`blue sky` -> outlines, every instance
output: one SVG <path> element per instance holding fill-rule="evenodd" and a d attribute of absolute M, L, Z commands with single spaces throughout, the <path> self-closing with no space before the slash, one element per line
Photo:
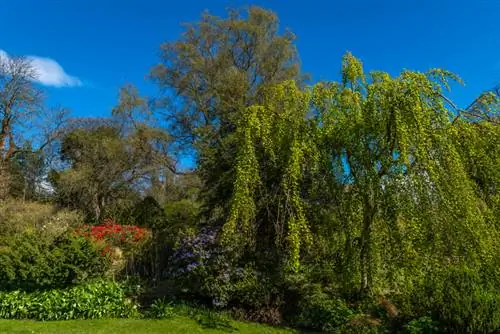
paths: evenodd
<path fill-rule="evenodd" d="M 282 28 L 290 28 L 298 37 L 297 43 L 304 70 L 312 75 L 313 80 L 338 80 L 342 53 L 349 50 L 362 60 L 367 70 L 384 70 L 396 75 L 401 69 L 425 70 L 431 67 L 440 67 L 456 72 L 466 81 L 466 88 L 457 87 L 450 96 L 463 108 L 482 91 L 500 82 L 500 0 L 397 0 L 279 1 L 192 1 L 126 0 L 0 0 L 0 49 L 9 54 L 33 56 L 44 70 L 43 82 L 47 87 L 50 104 L 59 104 L 70 108 L 76 116 L 106 116 L 116 103 L 118 88 L 126 83 L 134 83 L 146 93 L 153 93 L 155 88 L 144 80 L 149 68 L 156 63 L 160 42 L 175 40 L 182 31 L 180 23 L 196 21 L 205 8 L 218 15 L 224 14 L 225 8 L 255 4 L 274 10 L 280 18 Z"/>

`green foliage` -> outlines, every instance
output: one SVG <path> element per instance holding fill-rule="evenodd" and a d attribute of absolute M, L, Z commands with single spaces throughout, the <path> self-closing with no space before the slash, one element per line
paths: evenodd
<path fill-rule="evenodd" d="M 409 323 L 404 326 L 405 333 L 412 334 L 429 334 L 438 333 L 437 323 L 431 319 L 433 318 L 426 316 L 424 316 L 419 318 L 411 320 Z"/>
<path fill-rule="evenodd" d="M 311 237 L 304 210 L 304 201 L 300 194 L 300 187 L 305 171 L 313 167 L 316 156 L 309 134 L 310 126 L 306 119 L 309 110 L 310 98 L 309 92 L 302 92 L 294 82 L 291 81 L 262 90 L 264 106 L 250 106 L 238 125 L 236 135 L 240 141 L 240 149 L 237 155 L 235 165 L 236 178 L 229 216 L 223 231 L 228 242 L 243 239 L 245 243 L 252 245 L 263 241 L 257 233 L 256 219 L 264 212 L 274 218 L 274 228 L 264 227 L 272 236 L 272 244 L 265 246 L 276 247 L 287 254 L 286 265 L 292 270 L 298 270 L 302 246 L 310 244 Z"/>
<path fill-rule="evenodd" d="M 43 152 L 34 152 L 31 144 L 29 142 L 24 145 L 23 150 L 12 157 L 12 161 L 10 163 L 10 189 L 9 187 L 10 196 L 20 199 L 27 200 L 42 200 L 48 197 L 49 194 L 40 186 L 41 182 L 45 181 L 45 175 L 47 167 L 46 162 L 46 156 L 44 156 Z"/>
<path fill-rule="evenodd" d="M 145 277 L 159 281 L 169 278 L 166 273 L 176 266 L 169 261 L 173 250 L 185 234 L 189 234 L 195 229 L 199 222 L 198 218 L 201 205 L 192 199 L 180 199 L 170 201 L 165 204 L 163 209 L 159 208 L 156 204 L 150 205 L 143 202 L 136 207 L 136 224 L 141 226 L 144 224 L 152 226 L 152 237 L 147 244 L 141 247 L 140 251 L 135 253 L 134 257 L 127 267 L 127 273 L 133 275 L 140 274 Z M 143 211 L 143 215 L 138 213 Z"/>
<path fill-rule="evenodd" d="M 232 9 L 226 18 L 218 17 L 205 12 L 199 22 L 188 25 L 180 40 L 162 44 L 161 63 L 152 69 L 151 76 L 162 88 L 171 88 L 177 93 L 177 97 L 186 101 L 185 106 L 173 115 L 176 122 L 172 131 L 176 130 L 194 137 L 205 150 L 217 137 L 222 140 L 234 124 L 235 118 L 250 101 L 254 100 L 259 88 L 263 85 L 290 79 L 300 79 L 300 71 L 296 48 L 293 44 L 294 37 L 292 33 L 279 34 L 279 20 L 273 12 L 252 5 L 245 13 Z"/>
<path fill-rule="evenodd" d="M 174 312 L 176 316 L 187 316 L 190 318 L 195 320 L 202 328 L 207 329 L 218 330 L 224 332 L 233 332 L 237 329 L 233 325 L 233 323 L 226 313 L 218 311 L 195 304 L 177 303 L 179 304 L 173 304 Z"/>
<path fill-rule="evenodd" d="M 327 299 L 323 297 L 314 296 L 308 301 L 300 307 L 300 309 L 297 321 L 297 325 L 313 329 L 318 329 L 324 331 L 330 331 L 348 321 L 350 316 L 352 316 L 354 312 L 345 304 L 345 302 L 339 299 Z"/>
<path fill-rule="evenodd" d="M 22 202 L 12 199 L 0 202 L 0 235 L 5 236 L 10 236 L 16 234 L 27 232 L 35 232 L 49 238 L 53 238 L 82 223 L 82 217 L 78 212 L 66 210 L 57 210 L 53 205 L 34 202 Z"/>
<path fill-rule="evenodd" d="M 147 196 L 139 203 L 135 206 L 133 215 L 137 226 L 147 227 L 149 228 L 158 229 L 164 226 L 167 218 L 163 210 L 155 199 L 151 196 Z"/>
<path fill-rule="evenodd" d="M 171 319 L 175 317 L 188 317 L 196 321 L 202 328 L 219 330 L 225 332 L 233 332 L 235 329 L 230 318 L 225 313 L 207 308 L 199 305 L 180 303 L 175 303 L 162 298 L 154 300 L 146 313 L 147 316 L 156 319 Z"/>
<path fill-rule="evenodd" d="M 137 305 L 125 296 L 123 289 L 118 283 L 105 281 L 97 281 L 61 290 L 50 290 L 39 292 L 28 293 L 20 291 L 4 292 L 0 292 L 0 318 L 7 319 L 30 319 L 47 321 L 52 320 L 89 319 L 108 318 L 133 317 L 138 316 Z"/>
<path fill-rule="evenodd" d="M 131 209 L 139 199 L 138 192 L 147 184 L 146 179 L 157 180 L 172 168 L 170 159 L 167 153 L 169 137 L 166 133 L 141 123 L 139 125 L 130 120 L 131 124 L 120 125 L 113 122 L 108 125 L 101 125 L 89 129 L 83 128 L 77 128 L 65 134 L 61 141 L 61 148 L 59 153 L 62 160 L 70 164 L 70 168 L 60 171 L 52 171 L 52 180 L 56 189 L 58 201 L 63 205 L 79 209 L 86 214 L 88 219 L 100 222 L 108 216 L 113 215 L 119 217 L 121 211 L 125 211 L 129 216 L 133 213 Z"/>
<path fill-rule="evenodd" d="M 469 333 L 494 333 L 500 329 L 500 297 L 498 293 L 500 286 L 500 279 L 497 272 L 496 276 L 485 268 L 481 272 L 471 268 L 454 266 L 436 272 L 426 277 L 420 289 L 413 291 L 411 299 L 416 314 L 430 314 L 438 323 L 441 330 L 454 331 L 463 331 Z"/>
<path fill-rule="evenodd" d="M 205 213 L 216 221 L 226 221 L 225 238 L 228 243 L 255 244 L 255 224 L 250 222 L 253 218 L 253 201 L 249 198 L 255 189 L 257 171 L 256 158 L 249 152 L 260 137 L 252 135 L 253 127 L 258 125 L 256 118 L 266 116 L 254 108 L 247 108 L 261 99 L 260 92 L 267 84 L 276 84 L 286 80 L 295 80 L 302 82 L 296 48 L 293 43 L 294 35 L 288 32 L 280 35 L 278 18 L 273 12 L 252 5 L 245 13 L 233 9 L 223 18 L 205 13 L 199 22 L 189 25 L 180 40 L 162 45 L 161 63 L 152 69 L 151 76 L 163 90 L 174 93 L 173 100 L 180 101 L 181 108 L 166 110 L 172 120 L 171 133 L 187 140 L 179 142 L 196 150 L 199 164 L 198 171 L 203 181 L 202 198 L 205 204 Z M 304 223 L 299 218 L 296 229 L 292 233 L 294 238 Z M 242 240 L 236 232 L 239 228 L 245 236 Z M 274 245 L 271 240 L 263 248 Z M 164 96 L 168 101 L 173 96 Z"/>
<path fill-rule="evenodd" d="M 164 205 L 164 211 L 166 224 L 166 228 L 171 230 L 175 230 L 181 227 L 194 227 L 197 221 L 200 211 L 200 207 L 199 203 L 189 199 L 182 199 L 177 201 L 170 201 Z"/>
<path fill-rule="evenodd" d="M 298 327 L 315 330 L 330 332 L 347 323 L 357 313 L 347 305 L 345 301 L 338 297 L 329 295 L 322 291 L 321 287 L 316 284 L 311 286 L 303 286 L 299 294 L 299 299 L 297 305 L 289 306 L 290 311 L 288 316 L 289 322 Z"/>
<path fill-rule="evenodd" d="M 492 224 L 498 224 L 500 213 L 500 196 L 498 192 L 497 187 L 500 181 L 500 173 L 497 168 L 500 164 L 500 149 L 495 143 L 500 141 L 500 127 L 493 121 L 476 121 L 473 123 L 465 119 L 456 119 L 455 124 L 456 130 L 453 134 L 455 138 L 460 155 L 469 177 L 472 181 L 477 194 L 482 203 L 480 203 L 482 210 Z M 496 108 L 492 114 L 498 117 L 500 112 L 500 108 Z M 496 99 L 500 101 L 500 97 Z"/>
<path fill-rule="evenodd" d="M 379 321 L 365 317 L 359 317 L 359 319 L 354 318 L 352 321 L 341 326 L 332 331 L 332 333 L 339 334 L 382 334 L 392 333 L 388 329 L 381 325 Z"/>
<path fill-rule="evenodd" d="M 278 286 L 279 282 L 264 269 L 258 270 L 256 263 L 249 262 L 243 267 L 238 265 L 238 259 L 234 254 L 231 249 L 222 247 L 216 243 L 216 231 L 205 230 L 196 235 L 183 238 L 181 243 L 176 248 L 168 261 L 170 269 L 169 278 L 169 290 L 176 298 L 195 300 L 218 309 L 233 308 L 237 317 L 249 320 L 276 324 L 281 322 L 281 313 L 279 309 L 283 300 L 283 293 Z"/>
<path fill-rule="evenodd" d="M 487 98 L 480 99 L 490 104 L 487 117 L 468 117 L 461 113 L 445 95 L 452 81 L 462 82 L 454 73 L 434 68 L 426 72 L 403 71 L 395 77 L 383 72 L 365 72 L 361 61 L 348 52 L 342 59 L 342 80 L 338 82 L 321 82 L 309 88 L 301 87 L 298 72 L 293 77 L 248 85 L 244 74 L 254 74 L 253 70 L 239 68 L 237 59 L 230 70 L 225 70 L 226 52 L 240 41 L 223 37 L 239 31 L 243 40 L 256 12 L 250 11 L 247 19 L 236 20 L 237 15 L 226 20 L 206 15 L 199 24 L 190 27 L 181 41 L 164 45 L 163 64 L 154 69 L 153 75 L 162 88 L 171 88 L 183 102 L 184 108 L 173 115 L 174 131 L 190 136 L 199 158 L 199 174 L 205 184 L 201 198 L 207 223 L 222 228 L 217 240 L 224 248 L 231 248 L 231 259 L 224 265 L 198 259 L 191 263 L 195 294 L 241 305 L 247 300 L 256 305 L 267 296 L 249 293 L 255 280 L 251 275 L 233 281 L 230 269 L 255 263 L 257 274 L 270 279 L 270 290 L 280 296 L 286 288 L 283 277 L 290 273 L 299 274 L 304 267 L 313 268 L 307 283 L 331 287 L 332 295 L 371 298 L 375 295 L 403 295 L 419 286 L 426 276 L 437 270 L 467 263 L 475 273 L 486 263 L 498 263 L 498 151 L 489 138 L 498 138 L 498 127 L 491 115 L 496 104 Z M 343 315 L 342 306 L 326 297 L 318 297 L 318 302 L 309 302 L 309 309 L 321 319 L 333 314 Z M 316 321 L 346 326 L 332 316 L 332 320 Z M 228 281 L 220 282 L 221 272 L 229 275 Z M 373 324 L 367 324 L 367 331 L 378 331 Z M 314 319 L 315 315 L 305 313 L 304 318 Z M 240 49 L 228 56 L 245 51 Z"/>
<path fill-rule="evenodd" d="M 231 324 L 231 322 L 229 318 L 225 316 L 220 313 L 209 310 L 201 313 L 199 313 L 195 316 L 195 320 L 200 324 L 202 328 L 219 330 L 227 332 L 232 332 L 236 329 Z"/>
<path fill-rule="evenodd" d="M 373 72 L 365 76 L 357 59 L 348 54 L 343 58 L 343 83 L 319 83 L 313 87 L 313 105 L 315 112 L 317 143 L 320 155 L 318 173 L 313 176 L 313 199 L 330 204 L 324 209 L 332 226 L 326 227 L 320 222 L 322 231 L 329 231 L 333 249 L 337 249 L 345 276 L 359 277 L 363 292 L 399 289 L 410 282 L 397 282 L 399 273 L 411 280 L 420 268 L 466 259 L 479 262 L 495 253 L 498 234 L 488 222 L 488 211 L 482 209 L 472 181 L 465 167 L 455 140 L 457 131 L 453 123 L 453 111 L 447 108 L 448 100 L 443 94 L 449 80 L 457 80 L 456 76 L 446 71 L 433 69 L 425 73 L 405 71 L 395 78 L 384 72 Z"/>
<path fill-rule="evenodd" d="M 148 315 L 153 318 L 159 319 L 172 318 L 174 315 L 174 308 L 172 305 L 172 303 L 167 301 L 163 299 L 156 299 L 152 304 L 149 309 L 148 311 Z"/>
<path fill-rule="evenodd" d="M 1 240 L 0 253 L 0 288 L 9 290 L 18 289 L 29 291 L 41 289 L 60 288 L 79 283 L 88 279 L 102 276 L 109 266 L 108 260 L 101 256 L 99 248 L 87 239 L 66 234 L 52 240 L 33 233 L 23 233 Z"/>
<path fill-rule="evenodd" d="M 280 292 L 276 285 L 272 280 L 267 273 L 258 271 L 255 267 L 255 265 L 249 264 L 244 268 L 236 269 L 231 282 L 230 293 L 230 300 L 231 304 L 240 306 L 249 310 L 257 311 L 261 310 L 266 311 L 274 307 L 280 307 L 281 300 L 280 296 Z M 269 313 L 270 318 L 273 316 Z"/>

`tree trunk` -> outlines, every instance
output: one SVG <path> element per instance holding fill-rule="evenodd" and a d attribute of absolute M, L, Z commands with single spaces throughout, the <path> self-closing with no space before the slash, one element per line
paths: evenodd
<path fill-rule="evenodd" d="M 0 156 L 0 201 L 6 199 L 9 192 L 10 184 L 10 179 L 6 161 L 4 161 Z"/>
<path fill-rule="evenodd" d="M 95 195 L 93 201 L 94 213 L 96 221 L 96 222 L 100 222 L 101 214 L 101 208 L 99 199 L 97 195 Z"/>

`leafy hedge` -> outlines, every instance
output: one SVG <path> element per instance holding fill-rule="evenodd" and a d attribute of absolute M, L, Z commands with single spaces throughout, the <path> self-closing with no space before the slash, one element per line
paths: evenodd
<path fill-rule="evenodd" d="M 94 278 L 101 277 L 109 267 L 109 259 L 101 256 L 99 247 L 87 239 L 66 234 L 52 240 L 33 233 L 24 233 L 0 240 L 0 290 L 17 290 L 32 291 L 44 289 L 62 288 Z"/>
<path fill-rule="evenodd" d="M 65 289 L 60 289 L 41 291 L 29 293 L 17 290 L 9 292 L 0 292 L 0 318 L 9 319 L 61 320 L 80 319 L 88 319 L 126 317 L 130 317 L 138 315 L 138 305 L 126 297 L 124 287 L 117 283 L 106 281 L 94 281 L 77 286 Z"/>
<path fill-rule="evenodd" d="M 299 327 L 329 332 L 347 323 L 351 317 L 356 313 L 348 307 L 344 301 L 339 298 L 332 298 L 324 295 L 316 295 L 306 299 L 300 303 L 298 313 L 293 323 Z"/>
<path fill-rule="evenodd" d="M 484 267 L 481 273 L 476 269 L 465 267 L 452 266 L 443 271 L 427 277 L 421 289 L 413 294 L 413 303 L 421 308 L 418 313 L 425 315 L 424 309 L 438 322 L 441 331 L 452 332 L 483 333 L 497 333 L 500 329 L 500 281 L 494 271 Z"/>

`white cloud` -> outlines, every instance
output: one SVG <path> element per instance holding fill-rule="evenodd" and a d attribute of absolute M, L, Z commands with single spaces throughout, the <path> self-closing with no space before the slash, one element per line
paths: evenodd
<path fill-rule="evenodd" d="M 8 55 L 4 50 L 0 49 L 0 61 L 6 61 L 4 60 L 8 59 Z"/>
<path fill-rule="evenodd" d="M 37 73 L 37 77 L 35 81 L 43 85 L 49 86 L 60 87 L 65 87 L 82 86 L 82 81 L 77 77 L 73 76 L 66 73 L 62 66 L 56 61 L 54 59 L 36 56 L 27 56 L 26 58 L 30 60 L 34 68 Z M 3 59 L 8 59 L 8 55 L 5 51 L 0 49 L 0 61 Z"/>

